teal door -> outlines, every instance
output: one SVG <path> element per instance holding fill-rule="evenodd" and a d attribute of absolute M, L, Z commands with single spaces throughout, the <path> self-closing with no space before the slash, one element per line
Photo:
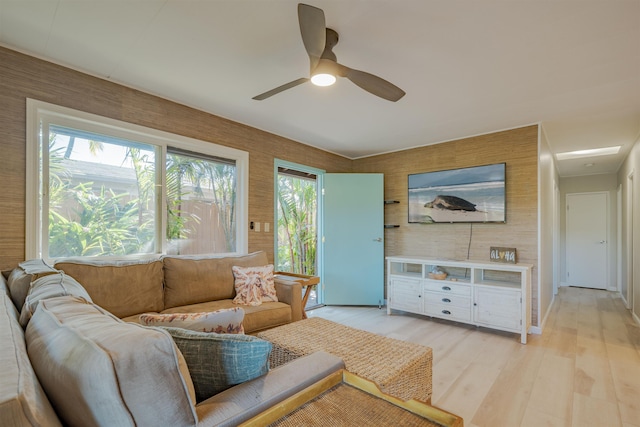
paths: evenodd
<path fill-rule="evenodd" d="M 383 174 L 325 174 L 323 180 L 323 270 L 322 279 L 325 305 L 379 305 L 383 303 L 384 295 L 384 225 Z"/>

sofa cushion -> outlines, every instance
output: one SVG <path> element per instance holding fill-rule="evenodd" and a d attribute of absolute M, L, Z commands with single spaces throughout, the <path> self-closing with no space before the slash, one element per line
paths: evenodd
<path fill-rule="evenodd" d="M 264 301 L 269 301 L 278 302 L 274 282 L 274 266 L 270 264 L 265 266 L 247 267 L 233 266 L 232 270 L 234 277 L 234 283 L 236 294 L 233 302 L 237 304 L 250 305 L 259 305 Z"/>
<path fill-rule="evenodd" d="M 28 357 L 23 330 L 18 323 L 18 313 L 13 303 L 8 295 L 0 292 L 0 424 L 7 427 L 20 426 L 40 426 L 45 427 L 61 425 L 35 374 Z"/>
<path fill-rule="evenodd" d="M 160 311 L 164 308 L 163 297 L 163 278 L 162 261 L 158 259 L 143 261 L 119 261 L 73 260 L 57 262 L 55 267 L 77 280 L 87 291 L 96 304 L 120 318 L 142 313 Z"/>
<path fill-rule="evenodd" d="M 180 354 L 169 334 L 159 328 L 149 328 L 136 324 L 123 322 L 100 307 L 75 297 L 66 296 L 42 300 L 26 329 L 27 348 L 32 365 L 43 387 L 64 423 L 70 426 L 107 426 L 160 425 L 182 426 L 196 425 L 197 419 L 189 390 L 189 381 L 180 370 Z"/>
<path fill-rule="evenodd" d="M 8 279 L 8 286 L 12 300 L 17 309 L 21 311 L 30 286 L 31 282 L 38 279 L 40 277 L 56 273 L 58 271 L 47 264 L 41 259 L 32 259 L 20 263 L 11 273 Z"/>
<path fill-rule="evenodd" d="M 188 313 L 175 313 L 167 314 L 147 313 L 140 315 L 140 323 L 149 326 L 163 326 L 187 329 L 195 331 L 213 333 L 244 334 L 243 324 L 244 312 L 242 308 L 237 307 L 230 309 L 222 309 L 210 312 Z"/>
<path fill-rule="evenodd" d="M 171 335 L 185 358 L 195 389 L 197 402 L 202 401 L 230 387 L 263 375 L 267 373 L 269 369 L 268 359 L 272 346 L 270 342 L 249 335 L 227 334 L 214 334 L 192 331 L 180 328 L 165 328 Z"/>
<path fill-rule="evenodd" d="M 62 272 L 58 273 L 39 278 L 31 283 L 30 289 L 20 314 L 20 324 L 25 328 L 36 309 L 39 302 L 44 299 L 60 296 L 77 296 L 89 302 L 93 302 L 85 289 L 76 280 Z"/>
<path fill-rule="evenodd" d="M 235 298 L 234 278 L 232 270 L 233 265 L 244 267 L 251 266 L 260 266 L 268 264 L 266 252 L 261 251 L 242 256 L 226 256 L 222 257 L 202 256 L 163 256 L 165 288 L 164 303 L 165 309 L 215 300 L 231 299 Z"/>
<path fill-rule="evenodd" d="M 267 329 L 292 322 L 292 313 L 291 306 L 281 302 L 267 302 L 257 306 L 243 306 L 244 314 L 243 326 L 245 333 L 250 334 L 265 329 Z M 167 309 L 161 313 L 189 313 L 206 312 L 237 307 L 230 298 L 224 300 L 212 301 Z"/>

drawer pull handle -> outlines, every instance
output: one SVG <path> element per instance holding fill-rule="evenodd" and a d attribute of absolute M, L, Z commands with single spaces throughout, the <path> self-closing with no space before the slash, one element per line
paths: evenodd
<path fill-rule="evenodd" d="M 452 314 L 451 313 L 450 311 L 446 310 L 442 310 L 442 313 L 448 315 Z"/>
<path fill-rule="evenodd" d="M 443 298 L 442 301 L 446 303 L 450 303 L 451 301 L 451 300 L 447 298 Z"/>
<path fill-rule="evenodd" d="M 442 290 L 449 291 L 452 289 L 448 286 L 444 286 L 443 285 Z"/>

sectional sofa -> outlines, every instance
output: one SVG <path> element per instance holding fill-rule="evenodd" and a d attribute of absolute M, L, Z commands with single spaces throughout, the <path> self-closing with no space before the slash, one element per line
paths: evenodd
<path fill-rule="evenodd" d="M 234 297 L 232 266 L 259 266 L 267 263 L 266 253 L 261 252 L 239 257 L 205 257 L 169 256 L 135 262 L 106 262 L 63 261 L 51 267 L 38 260 L 28 261 L 0 278 L 0 426 L 140 426 L 153 425 L 190 426 L 237 425 L 343 367 L 342 359 L 320 351 L 294 361 L 200 401 L 196 401 L 193 382 L 185 359 L 168 330 L 142 326 L 136 322 L 140 313 L 192 313 L 232 307 Z M 245 306 L 245 331 L 250 333 L 298 320 L 302 317 L 300 284 L 286 281 L 275 283 L 279 302 L 266 302 L 258 306 Z M 75 280 L 53 279 L 66 276 Z"/>

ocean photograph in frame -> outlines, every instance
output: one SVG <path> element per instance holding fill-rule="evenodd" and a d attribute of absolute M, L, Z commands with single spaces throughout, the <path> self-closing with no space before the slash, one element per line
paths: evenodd
<path fill-rule="evenodd" d="M 472 222 L 487 223 L 506 223 L 506 192 L 505 187 L 506 163 L 421 173 L 408 175 L 408 223 L 468 223 Z"/>

